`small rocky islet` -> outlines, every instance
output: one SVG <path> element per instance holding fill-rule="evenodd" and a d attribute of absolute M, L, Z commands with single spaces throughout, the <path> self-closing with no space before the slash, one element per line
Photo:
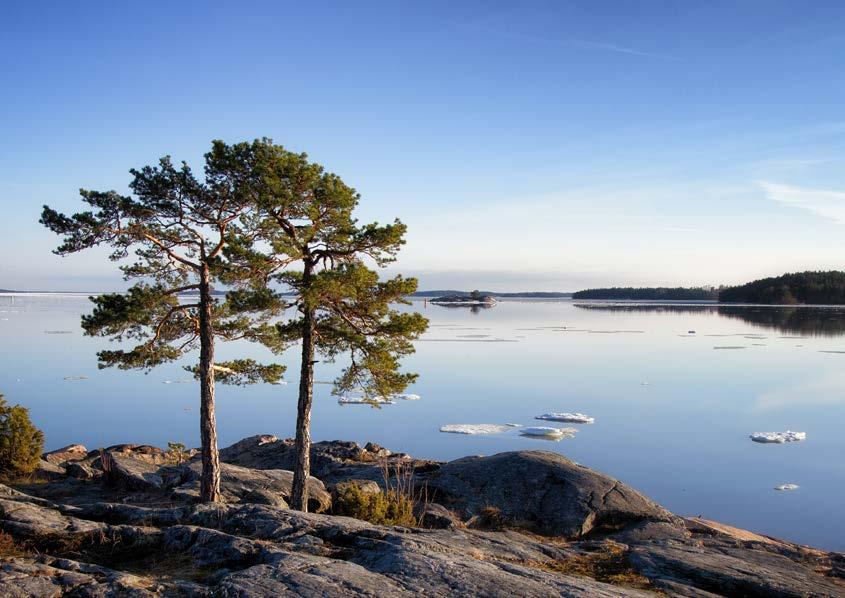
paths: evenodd
<path fill-rule="evenodd" d="M 447 295 L 431 298 L 430 303 L 439 305 L 448 306 L 485 307 L 491 307 L 497 304 L 497 300 L 492 295 L 476 294 L 461 295 L 455 294 L 453 295 Z"/>
<path fill-rule="evenodd" d="M 412 458 L 370 443 L 363 447 L 347 441 L 320 442 L 312 445 L 309 514 L 287 509 L 295 451 L 293 441 L 259 434 L 221 450 L 223 504 L 197 504 L 200 462 L 190 451 L 177 464 L 169 453 L 153 446 L 119 445 L 95 452 L 76 444 L 45 454 L 35 478 L 27 482 L 0 486 L 0 526 L 6 539 L 0 564 L 0 596 L 189 596 L 193 597 L 478 595 L 487 596 L 845 596 L 845 556 L 764 536 L 704 519 L 676 516 L 621 482 L 548 451 L 523 451 L 468 457 L 446 463 Z M 336 491 L 351 484 L 372 493 L 385 486 L 384 472 L 397 468 L 412 472 L 412 482 L 426 499 L 415 506 L 419 527 L 382 526 L 330 513 Z"/>

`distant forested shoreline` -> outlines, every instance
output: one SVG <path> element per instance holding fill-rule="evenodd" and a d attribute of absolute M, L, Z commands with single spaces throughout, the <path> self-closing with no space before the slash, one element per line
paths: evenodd
<path fill-rule="evenodd" d="M 629 300 L 652 301 L 717 301 L 723 303 L 743 303 L 789 305 L 845 305 L 845 271 L 806 271 L 761 279 L 741 285 L 717 288 L 711 287 L 646 287 L 642 288 L 626 287 L 597 288 L 579 291 L 572 294 L 574 300 Z"/>
<path fill-rule="evenodd" d="M 804 304 L 845 304 L 845 271 L 806 271 L 798 273 L 790 273 L 775 277 L 771 277 L 753 281 L 743 285 L 721 289 L 719 296 L 720 302 L 741 303 L 757 303 L 787 305 Z"/>
<path fill-rule="evenodd" d="M 573 293 L 572 298 L 579 299 L 639 300 L 683 300 L 687 301 L 702 300 L 716 301 L 719 297 L 719 290 L 708 287 L 696 287 L 692 288 L 678 287 L 644 287 L 640 288 L 628 287 L 613 287 L 609 288 L 600 288 L 583 290 Z"/>

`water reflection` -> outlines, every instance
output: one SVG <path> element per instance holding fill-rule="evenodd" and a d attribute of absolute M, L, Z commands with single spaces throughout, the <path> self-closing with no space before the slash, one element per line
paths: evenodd
<path fill-rule="evenodd" d="M 496 304 L 473 304 L 451 303 L 431 303 L 431 305 L 449 309 L 457 309 L 466 310 L 473 314 L 477 314 L 484 310 L 493 308 Z"/>
<path fill-rule="evenodd" d="M 835 337 L 845 335 L 845 308 L 837 307 L 771 306 L 748 306 L 701 304 L 664 304 L 660 305 L 642 304 L 626 304 L 574 303 L 575 307 L 585 310 L 625 312 L 681 313 L 711 313 L 729 319 L 736 319 L 762 329 L 772 329 L 782 333 L 818 337 Z"/>

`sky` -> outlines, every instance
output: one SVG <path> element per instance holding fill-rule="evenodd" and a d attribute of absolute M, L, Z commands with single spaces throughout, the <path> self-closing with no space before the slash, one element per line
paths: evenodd
<path fill-rule="evenodd" d="M 126 287 L 114 265 L 99 251 L 61 258 L 50 253 L 59 240 L 37 222 L 43 203 L 67 212 L 81 209 L 78 188 L 127 191 L 129 168 L 152 164 L 165 154 L 199 169 L 212 138 L 235 142 L 265 136 L 324 165 L 362 193 L 360 220 L 386 222 L 398 217 L 409 226 L 407 244 L 390 271 L 420 277 L 420 288 L 569 291 L 607 285 L 720 285 L 805 269 L 845 269 L 845 4 L 839 1 L 732 0 L 495 2 L 489 1 L 361 2 L 7 2 L 0 23 L 0 210 L 0 288 L 79 291 L 113 290 Z"/>

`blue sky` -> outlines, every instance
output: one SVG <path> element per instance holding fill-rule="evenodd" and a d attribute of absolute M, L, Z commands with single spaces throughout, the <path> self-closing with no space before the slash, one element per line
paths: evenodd
<path fill-rule="evenodd" d="M 91 290 L 119 288 L 123 283 L 102 252 L 59 259 L 49 253 L 57 240 L 36 222 L 42 203 L 70 211 L 79 207 L 77 188 L 126 190 L 129 168 L 151 163 L 165 153 L 198 165 L 212 138 L 233 142 L 265 135 L 326 165 L 362 192 L 361 219 L 385 221 L 399 215 L 410 227 L 407 245 L 394 269 L 421 277 L 421 287 L 565 290 L 608 284 L 721 284 L 800 269 L 845 268 L 845 5 L 840 2 L 731 1 L 561 2 L 186 2 L 172 3 L 48 2 L 6 3 L 0 29 L 0 88 L 2 92 L 0 163 L 0 288 Z"/>

